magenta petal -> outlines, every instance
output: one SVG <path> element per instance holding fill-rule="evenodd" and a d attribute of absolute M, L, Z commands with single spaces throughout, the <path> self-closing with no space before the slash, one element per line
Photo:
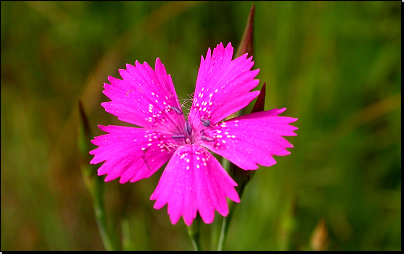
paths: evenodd
<path fill-rule="evenodd" d="M 98 175 L 108 174 L 104 181 L 111 181 L 121 176 L 120 183 L 124 183 L 130 180 L 132 182 L 149 177 L 160 168 L 163 164 L 167 162 L 174 152 L 174 150 L 168 147 L 171 143 L 171 134 L 163 131 L 156 131 L 139 128 L 118 126 L 99 126 L 101 130 L 110 133 L 96 137 L 91 142 L 99 147 L 89 152 L 94 156 L 90 163 L 95 164 L 105 161 L 103 165 L 98 170 Z"/>
<path fill-rule="evenodd" d="M 101 103 L 106 111 L 117 116 L 119 120 L 134 124 L 145 128 L 165 130 L 175 132 L 179 132 L 177 125 L 183 126 L 185 121 L 183 115 L 176 112 L 172 107 L 181 109 L 170 75 L 167 74 L 164 66 L 158 58 L 155 64 L 155 72 L 147 63 L 141 64 L 136 61 L 135 66 L 127 64 L 127 70 L 120 69 L 120 74 L 124 80 L 120 80 L 112 77 L 107 78 L 111 84 L 105 83 L 103 93 L 112 101 Z"/>
<path fill-rule="evenodd" d="M 274 109 L 269 111 L 258 112 L 234 118 L 218 125 L 218 128 L 211 128 L 206 130 L 206 134 L 215 138 L 215 142 L 204 142 L 203 145 L 218 154 L 226 158 L 241 168 L 247 170 L 258 169 L 257 163 L 266 166 L 274 165 L 276 162 L 272 155 L 283 156 L 291 153 L 285 149 L 294 147 L 282 136 L 295 136 L 294 131 L 299 128 L 288 124 L 297 120 L 296 118 L 276 116 L 286 109 Z"/>
<path fill-rule="evenodd" d="M 240 201 L 237 193 L 234 188 L 237 184 L 231 178 L 216 159 L 205 149 L 197 145 L 186 145 L 178 148 L 166 167 L 154 192 L 149 199 L 156 200 L 154 207 L 159 209 L 168 203 L 168 212 L 173 225 L 177 222 L 182 215 L 187 225 L 191 225 L 198 211 L 205 223 L 211 223 L 214 218 L 214 211 L 217 210 L 221 215 L 225 216 L 228 214 L 227 197 L 236 202 Z"/>
<path fill-rule="evenodd" d="M 193 122 L 196 127 L 200 125 L 200 118 L 208 119 L 214 124 L 235 112 L 247 106 L 259 93 L 259 91 L 249 92 L 258 85 L 259 80 L 254 79 L 260 70 L 251 70 L 254 63 L 251 57 L 247 59 L 247 54 L 245 54 L 233 60 L 232 61 L 233 52 L 233 48 L 230 43 L 224 48 L 221 42 L 214 50 L 212 56 L 209 48 L 205 59 L 201 58 L 201 62 L 196 84 L 193 104 L 190 110 L 189 117 Z"/>

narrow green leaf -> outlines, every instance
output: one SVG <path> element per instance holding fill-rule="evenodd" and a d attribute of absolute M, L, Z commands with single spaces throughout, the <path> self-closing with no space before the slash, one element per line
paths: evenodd
<path fill-rule="evenodd" d="M 91 195 L 96 220 L 104 246 L 106 250 L 118 250 L 118 241 L 116 235 L 111 233 L 107 228 L 104 200 L 104 183 L 102 178 L 97 176 L 97 172 L 98 166 L 90 164 L 91 156 L 88 152 L 92 149 L 90 141 L 93 137 L 89 124 L 88 119 L 86 115 L 81 101 L 79 101 L 79 122 L 78 145 L 80 165 L 82 172 L 84 182 Z"/>

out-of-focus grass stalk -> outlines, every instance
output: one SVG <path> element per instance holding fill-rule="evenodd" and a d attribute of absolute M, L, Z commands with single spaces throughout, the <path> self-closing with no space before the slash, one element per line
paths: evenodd
<path fill-rule="evenodd" d="M 235 165 L 229 162 L 227 159 L 223 158 L 222 162 L 222 166 L 237 183 L 236 191 L 238 192 L 240 199 L 241 199 L 244 189 L 246 185 L 249 181 L 253 175 L 255 171 L 246 171 L 241 169 Z M 253 5 L 250 10 L 250 11 L 245 30 L 244 31 L 242 39 L 236 52 L 235 57 L 236 58 L 248 52 L 248 56 L 253 56 L 253 39 L 254 31 L 253 26 L 254 22 L 255 6 Z M 217 250 L 219 251 L 223 250 L 224 244 L 227 234 L 230 223 L 236 207 L 237 207 L 237 203 L 230 201 L 228 203 L 229 209 L 229 213 L 226 217 L 222 218 L 220 233 L 217 243 Z M 265 83 L 257 100 L 252 112 L 255 112 L 264 109 L 265 99 Z M 218 227 L 221 223 L 217 223 L 214 228 L 212 240 L 216 239 L 218 232 Z M 236 117 L 244 114 L 244 109 L 240 110 L 229 117 L 230 118 Z M 262 107 L 262 109 L 258 108 Z"/>
<path fill-rule="evenodd" d="M 310 244 L 311 250 L 316 251 L 326 251 L 328 247 L 328 232 L 325 220 L 323 217 L 317 225 L 312 234 L 312 236 L 310 240 Z"/>
<path fill-rule="evenodd" d="M 90 164 L 91 157 L 88 151 L 92 150 L 90 141 L 93 137 L 89 125 L 88 120 L 84 111 L 81 101 L 79 101 L 79 123 L 78 144 L 80 163 L 84 182 L 91 195 L 93 202 L 93 209 L 94 207 L 96 221 L 99 229 L 102 241 L 106 250 L 114 251 L 119 249 L 116 235 L 112 234 L 108 230 L 106 220 L 104 201 L 103 197 L 104 195 L 104 183 L 102 178 L 97 176 L 97 172 L 98 166 Z"/>
<path fill-rule="evenodd" d="M 295 197 L 293 193 L 289 193 L 286 197 L 282 198 L 285 207 L 279 208 L 278 214 L 280 214 L 278 227 L 276 229 L 277 235 L 278 251 L 288 251 L 292 250 L 296 247 L 293 242 L 293 236 L 296 229 L 297 228 L 296 215 L 297 198 Z"/>
<path fill-rule="evenodd" d="M 130 224 L 128 219 L 127 216 L 124 216 L 121 221 L 122 233 L 122 247 L 123 251 L 132 251 L 136 250 L 134 243 L 131 239 L 130 228 Z"/>

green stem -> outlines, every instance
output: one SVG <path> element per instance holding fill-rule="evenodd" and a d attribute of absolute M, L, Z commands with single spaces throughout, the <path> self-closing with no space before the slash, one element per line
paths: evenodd
<path fill-rule="evenodd" d="M 201 218 L 198 213 L 198 215 L 197 216 L 191 225 L 192 226 L 187 226 L 187 228 L 188 234 L 192 243 L 193 247 L 195 251 L 201 251 L 200 242 L 200 230 Z"/>
<path fill-rule="evenodd" d="M 235 188 L 238 194 L 241 200 L 245 187 L 254 175 L 255 171 L 242 170 L 235 165 L 231 163 L 226 159 L 223 159 L 222 164 L 225 169 L 228 170 L 229 174 L 237 184 Z M 229 212 L 227 216 L 223 218 L 217 248 L 218 252 L 219 251 L 223 250 L 224 245 L 229 227 L 232 218 L 234 213 L 237 206 L 237 203 L 229 200 L 228 204 Z"/>
<path fill-rule="evenodd" d="M 230 221 L 234 211 L 235 205 L 236 204 L 232 201 L 228 201 L 229 210 L 229 214 L 225 217 L 222 218 L 221 228 L 220 229 L 220 234 L 217 243 L 217 250 L 222 252 L 228 229 Z M 222 165 L 226 172 L 230 172 L 230 169 L 231 165 L 230 161 L 224 158 L 222 160 Z M 215 231 L 214 233 L 215 237 L 217 236 L 218 228 L 217 227 Z M 220 226 L 219 222 L 216 226 L 215 224 L 216 227 Z"/>
<path fill-rule="evenodd" d="M 217 251 L 222 251 L 223 249 L 230 223 L 236 207 L 237 205 L 238 204 L 230 200 L 229 207 L 229 214 L 225 217 L 223 218 L 221 228 L 220 234 L 217 247 Z"/>

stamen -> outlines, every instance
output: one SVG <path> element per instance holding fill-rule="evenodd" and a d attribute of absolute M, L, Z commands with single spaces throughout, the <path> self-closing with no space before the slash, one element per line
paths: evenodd
<path fill-rule="evenodd" d="M 170 137 L 173 139 L 180 140 L 185 138 L 187 136 L 185 134 L 179 133 L 178 134 L 174 134 Z"/>
<path fill-rule="evenodd" d="M 185 123 L 185 127 L 184 128 L 187 134 L 190 135 L 192 134 L 192 128 L 189 122 L 187 120 Z"/>
<path fill-rule="evenodd" d="M 204 141 L 211 142 L 215 141 L 215 139 L 211 137 L 204 134 L 202 134 L 201 139 Z"/>
<path fill-rule="evenodd" d="M 181 115 L 184 113 L 180 110 L 182 109 L 177 108 L 179 107 L 171 106 L 171 109 L 175 111 L 177 114 Z"/>
<path fill-rule="evenodd" d="M 208 127 L 210 126 L 211 122 L 209 119 L 205 119 L 201 118 L 200 120 L 203 126 Z"/>

